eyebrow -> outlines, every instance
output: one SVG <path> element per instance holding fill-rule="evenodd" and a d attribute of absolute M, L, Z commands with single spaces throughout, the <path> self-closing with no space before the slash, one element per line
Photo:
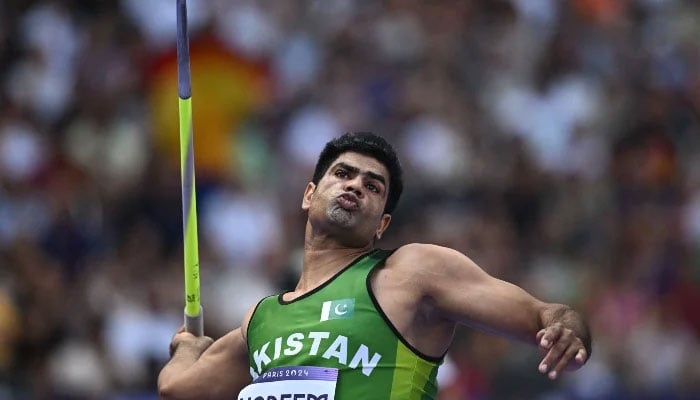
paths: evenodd
<path fill-rule="evenodd" d="M 347 164 L 343 162 L 338 162 L 340 163 L 335 164 L 333 168 L 339 167 L 353 173 L 360 173 L 360 168 Z M 367 171 L 363 174 L 369 177 L 380 182 L 386 187 L 386 179 L 382 175 L 375 173 L 371 171 Z"/>

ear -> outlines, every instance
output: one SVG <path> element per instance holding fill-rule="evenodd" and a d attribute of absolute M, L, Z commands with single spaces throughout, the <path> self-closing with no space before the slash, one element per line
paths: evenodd
<path fill-rule="evenodd" d="M 388 227 L 391 221 L 391 215 L 387 213 L 385 213 L 381 218 L 379 225 L 375 233 L 375 237 L 378 241 L 381 237 Z"/>
<path fill-rule="evenodd" d="M 303 211 L 308 211 L 310 207 L 311 201 L 312 198 L 315 191 L 316 186 L 313 182 L 309 182 L 306 187 L 304 193 L 301 207 Z"/>

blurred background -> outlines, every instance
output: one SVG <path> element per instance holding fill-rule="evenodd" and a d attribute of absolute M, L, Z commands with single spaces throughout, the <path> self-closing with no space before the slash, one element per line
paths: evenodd
<path fill-rule="evenodd" d="M 292 288 L 299 272 L 305 218 L 300 209 L 301 195 L 322 145 L 344 131 L 369 130 L 384 136 L 400 150 L 408 186 L 381 247 L 389 248 L 411 241 L 439 243 L 463 251 L 494 276 L 517 283 L 542 299 L 573 305 L 589 318 L 595 339 L 593 357 L 583 369 L 552 383 L 535 371 L 541 355 L 534 348 L 464 329 L 458 334 L 441 375 L 441 399 L 700 399 L 700 5 L 697 1 L 647 0 L 378 1 L 360 0 L 209 0 L 189 2 L 201 263 L 206 332 L 215 338 L 238 326 L 244 312 L 262 296 Z M 174 0 L 1 0 L 0 5 L 0 399 L 154 399 L 157 373 L 166 360 L 169 340 L 182 319 L 182 243 L 176 76 Z"/>

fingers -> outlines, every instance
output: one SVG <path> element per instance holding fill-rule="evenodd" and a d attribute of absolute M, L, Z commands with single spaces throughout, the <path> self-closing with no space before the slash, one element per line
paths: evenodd
<path fill-rule="evenodd" d="M 174 336 L 170 345 L 170 356 L 172 357 L 178 349 L 183 346 L 199 354 L 203 352 L 215 342 L 212 338 L 205 336 L 198 337 L 188 332 L 181 332 Z"/>
<path fill-rule="evenodd" d="M 543 360 L 540 364 L 539 369 L 540 373 L 546 373 L 553 370 L 555 368 L 569 346 L 570 343 L 566 341 L 560 340 L 553 344 Z"/>
<path fill-rule="evenodd" d="M 169 351 L 171 358 L 181 343 L 185 341 L 190 341 L 196 337 L 186 331 L 185 325 L 182 325 L 176 332 L 171 340 Z"/>
<path fill-rule="evenodd" d="M 550 379 L 556 379 L 561 373 L 565 368 L 569 367 L 571 362 L 576 362 L 575 357 L 583 350 L 571 344 L 566 350 L 554 368 L 547 374 Z M 583 364 L 578 364 L 577 368 L 581 366 Z"/>
<path fill-rule="evenodd" d="M 169 354 L 171 358 L 172 358 L 175 353 L 176 349 L 177 350 L 179 343 L 180 342 L 175 342 L 174 340 L 170 343 L 169 348 Z"/>
<path fill-rule="evenodd" d="M 575 361 L 581 366 L 585 363 L 588 357 L 588 356 L 587 352 L 585 348 L 581 348 L 577 353 L 575 357 Z"/>
<path fill-rule="evenodd" d="M 540 373 L 547 374 L 550 379 L 555 379 L 560 376 L 562 371 L 567 370 L 574 370 L 580 368 L 586 361 L 588 356 L 581 340 L 568 329 L 554 328 L 556 329 L 545 329 L 538 332 L 536 336 L 539 346 L 548 351 L 538 368 Z"/>
<path fill-rule="evenodd" d="M 539 331 L 536 336 L 537 341 L 539 346 L 544 349 L 548 349 L 557 341 L 558 341 L 561 335 L 564 330 L 561 324 L 555 324 Z"/>
<path fill-rule="evenodd" d="M 544 335 L 546 330 L 545 329 L 541 329 L 536 335 L 536 343 L 541 346 L 541 340 L 543 336 Z"/>

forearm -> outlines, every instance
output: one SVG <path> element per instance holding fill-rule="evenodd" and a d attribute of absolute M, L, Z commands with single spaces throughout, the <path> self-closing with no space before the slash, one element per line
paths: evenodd
<path fill-rule="evenodd" d="M 541 311 L 540 316 L 541 329 L 560 323 L 562 327 L 570 330 L 582 341 L 589 358 L 592 350 L 592 342 L 589 328 L 587 324 L 579 313 L 566 305 L 558 304 L 549 304 Z"/>

